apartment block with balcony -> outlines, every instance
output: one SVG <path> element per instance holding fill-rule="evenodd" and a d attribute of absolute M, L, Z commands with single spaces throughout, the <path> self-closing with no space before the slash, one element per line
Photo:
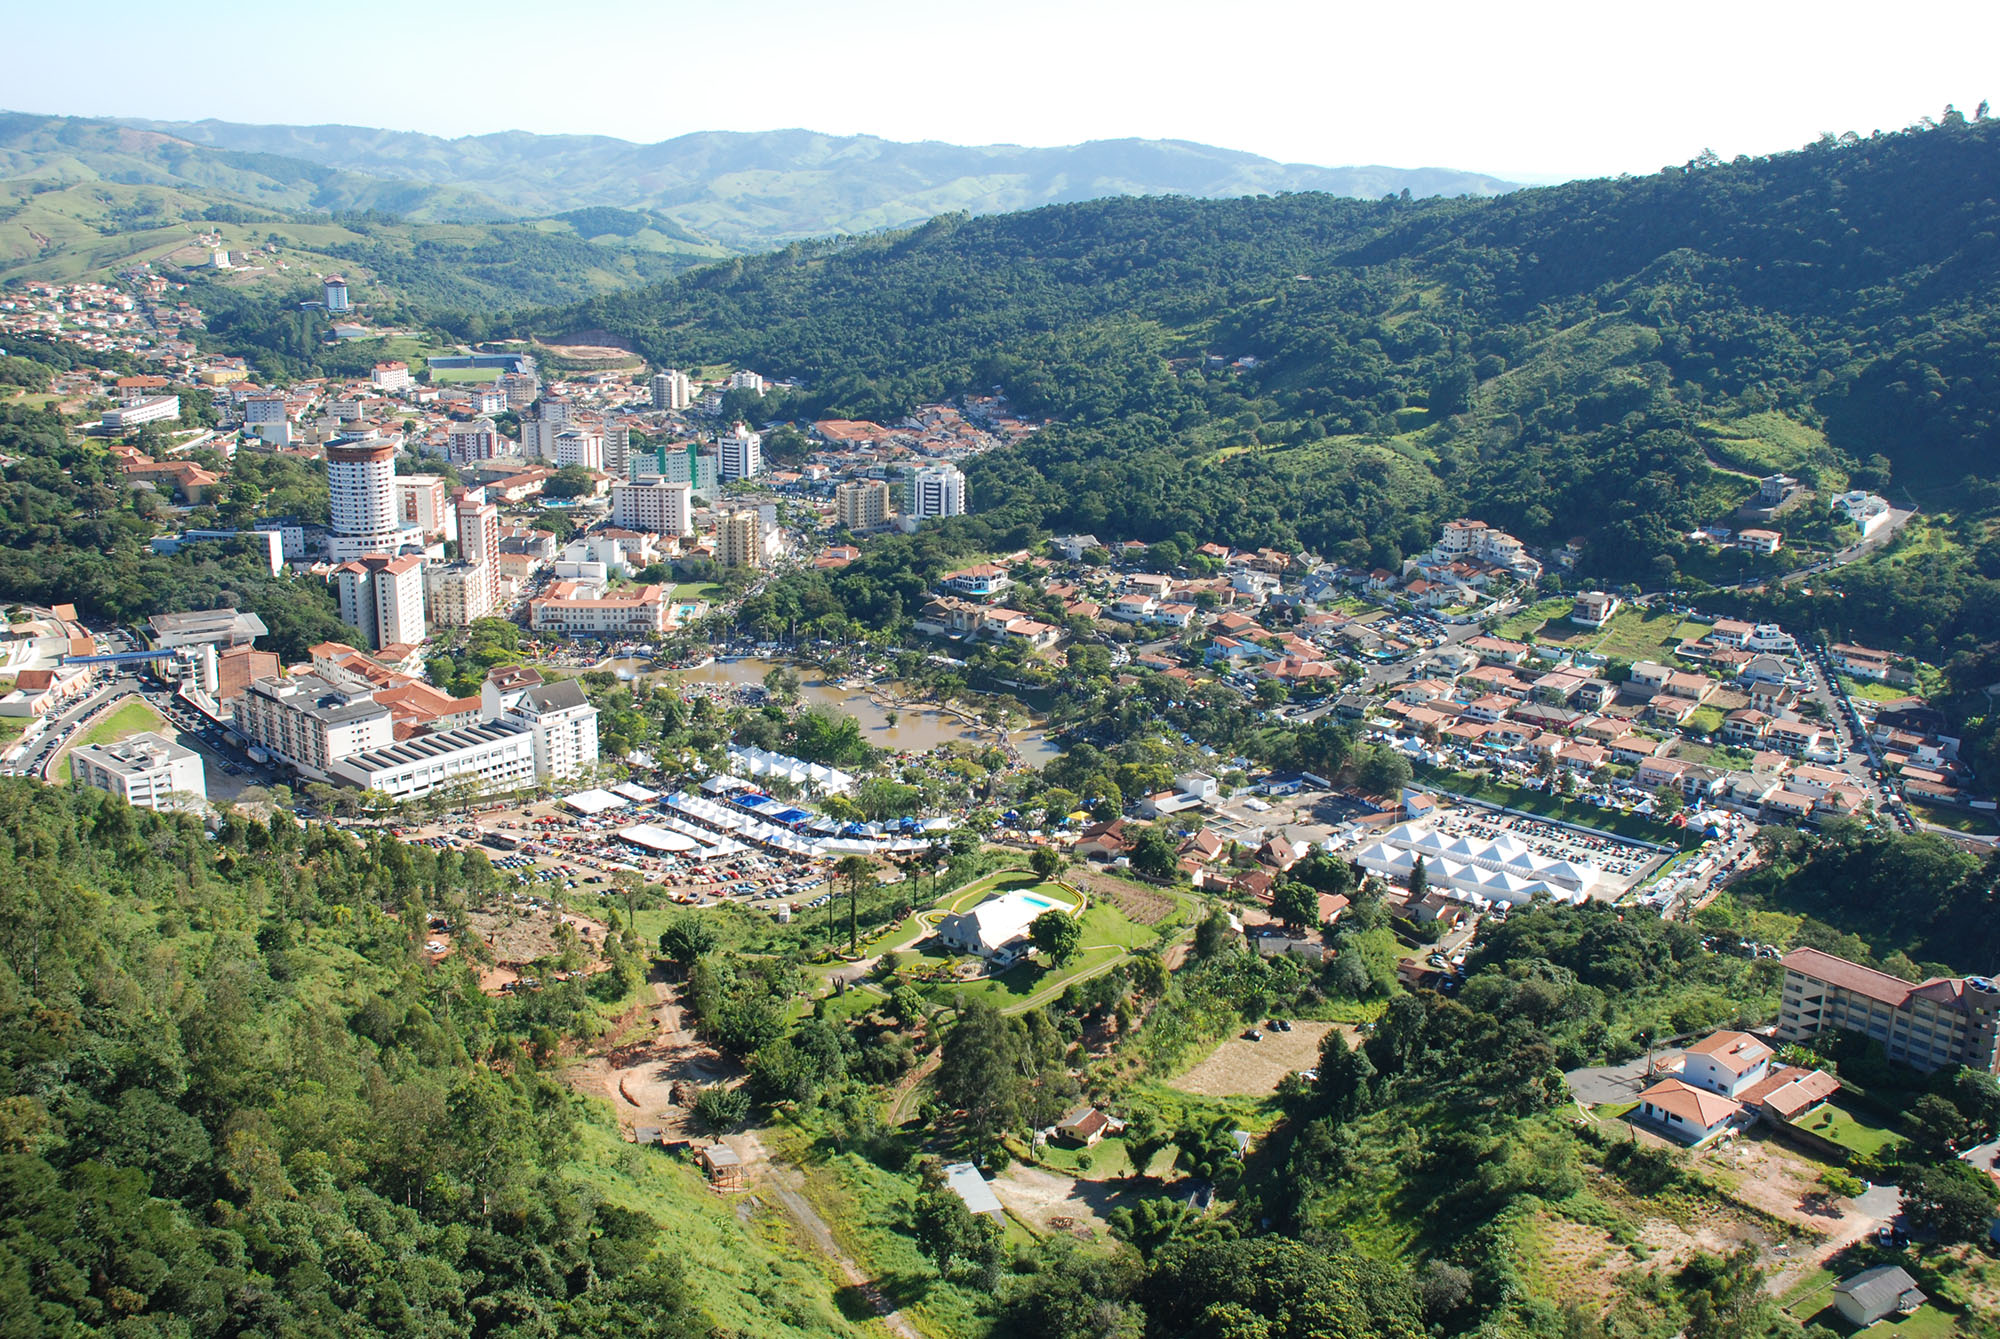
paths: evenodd
<path fill-rule="evenodd" d="M 1800 948 L 1783 958 L 1786 971 L 1776 1036 L 1779 1042 L 1804 1042 L 1830 1031 L 1850 1031 L 1882 1043 L 1890 1059 L 1927 1071 L 1962 1065 L 1993 1073 L 2000 1070 L 2000 984 L 1983 977 L 1938 977 L 1916 984 L 1811 948 Z"/>

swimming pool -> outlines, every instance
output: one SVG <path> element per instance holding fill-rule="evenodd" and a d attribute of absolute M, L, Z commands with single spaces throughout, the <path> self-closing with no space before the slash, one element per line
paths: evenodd
<path fill-rule="evenodd" d="M 1022 901 L 1029 905 L 1045 908 L 1052 908 L 1056 906 L 1054 902 L 1040 897 L 1023 894 Z"/>

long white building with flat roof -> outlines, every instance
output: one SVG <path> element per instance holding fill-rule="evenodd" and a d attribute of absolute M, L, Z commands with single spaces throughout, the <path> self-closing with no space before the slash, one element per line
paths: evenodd
<path fill-rule="evenodd" d="M 160 735 L 148 731 L 107 745 L 83 745 L 70 750 L 72 777 L 77 783 L 101 789 L 124 799 L 135 807 L 154 809 L 200 806 L 206 799 L 204 763 L 198 753 Z"/>
<path fill-rule="evenodd" d="M 534 731 L 512 722 L 498 722 L 416 736 L 342 759 L 329 768 L 331 780 L 401 800 L 421 797 L 441 788 L 464 784 L 481 793 L 529 788 L 536 783 Z"/>

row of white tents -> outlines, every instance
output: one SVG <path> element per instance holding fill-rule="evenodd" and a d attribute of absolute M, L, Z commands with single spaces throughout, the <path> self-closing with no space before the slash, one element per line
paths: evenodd
<path fill-rule="evenodd" d="M 776 777 L 796 785 L 807 787 L 822 795 L 840 795 L 852 790 L 856 780 L 852 775 L 838 769 L 755 747 L 731 745 L 728 752 L 732 770 L 740 775 L 752 778 Z"/>
<path fill-rule="evenodd" d="M 1400 882 L 1406 881 L 1419 860 L 1423 861 L 1428 885 L 1510 904 L 1521 904 L 1543 894 L 1561 902 L 1582 903 L 1605 877 L 1603 871 L 1589 862 L 1553 859 L 1534 852 L 1509 833 L 1492 839 L 1443 834 L 1427 821 L 1411 821 L 1390 828 L 1355 852 L 1354 860 L 1372 873 Z"/>

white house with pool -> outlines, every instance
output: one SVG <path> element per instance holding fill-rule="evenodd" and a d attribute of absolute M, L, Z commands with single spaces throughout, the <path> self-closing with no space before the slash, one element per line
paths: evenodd
<path fill-rule="evenodd" d="M 944 947 L 956 952 L 979 955 L 998 965 L 1008 965 L 1026 956 L 1032 950 L 1027 935 L 1031 923 L 1047 910 L 1075 911 L 1075 905 L 1050 897 L 1039 889 L 1019 889 L 989 898 L 968 911 L 948 915 L 939 923 L 937 934 Z"/>

